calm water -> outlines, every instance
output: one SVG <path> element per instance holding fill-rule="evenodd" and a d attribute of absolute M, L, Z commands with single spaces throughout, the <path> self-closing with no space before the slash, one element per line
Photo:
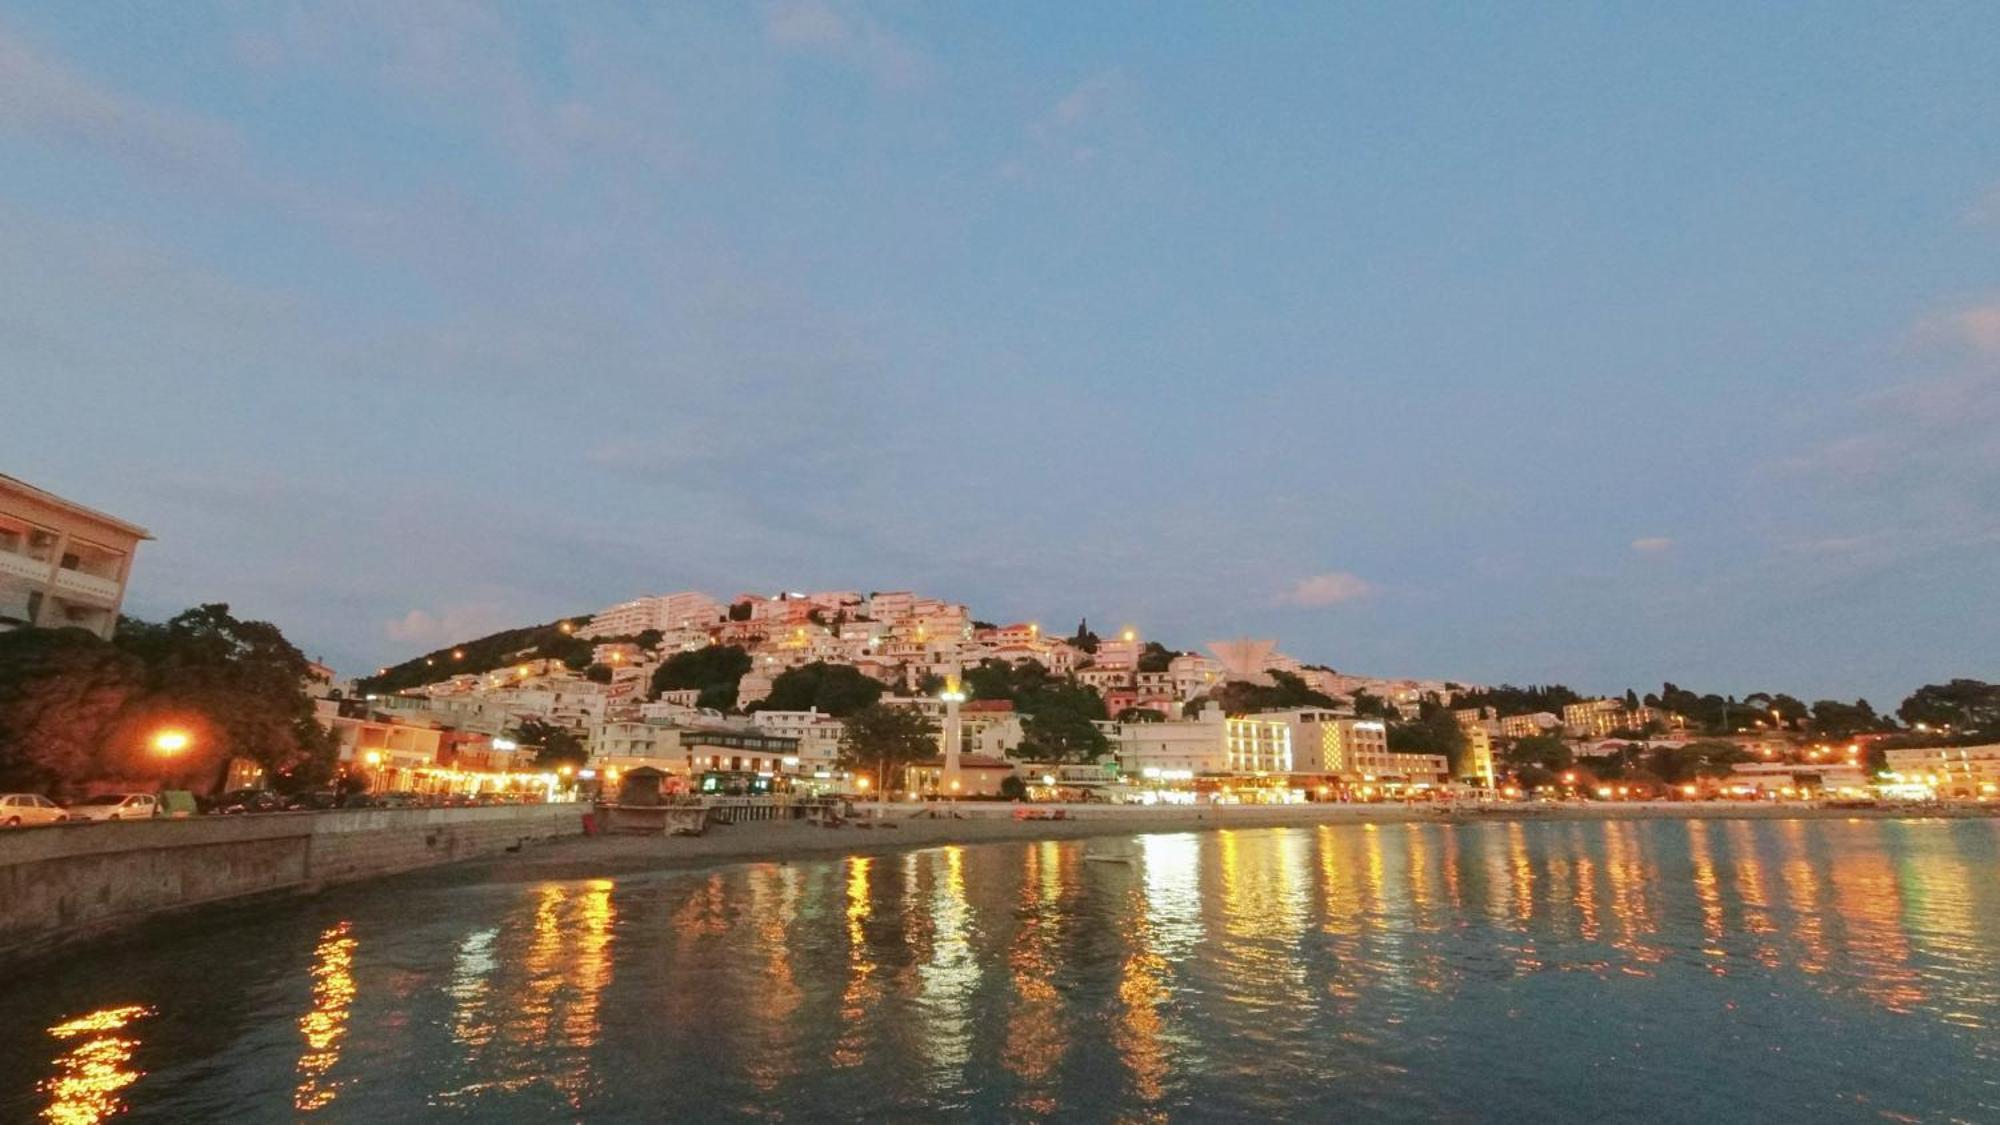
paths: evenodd
<path fill-rule="evenodd" d="M 333 1120 L 766 1118 L 1604 1120 L 2000 1120 L 2000 822 L 1654 822 L 1246 830 L 1038 844 L 1004 843 L 603 881 L 469 887 L 436 878 L 351 890 L 6 982 L 0 1027 L 0 1120 L 86 1121 L 121 1108 L 139 1119 Z M 1133 856 L 1129 864 L 1085 860 L 1108 851 Z"/>

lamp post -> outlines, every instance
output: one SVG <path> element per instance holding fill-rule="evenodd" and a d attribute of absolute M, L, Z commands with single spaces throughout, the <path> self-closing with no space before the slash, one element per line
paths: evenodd
<path fill-rule="evenodd" d="M 191 737 L 186 731 L 169 728 L 156 731 L 149 740 L 150 747 L 155 754 L 168 758 L 177 757 L 191 745 Z"/>

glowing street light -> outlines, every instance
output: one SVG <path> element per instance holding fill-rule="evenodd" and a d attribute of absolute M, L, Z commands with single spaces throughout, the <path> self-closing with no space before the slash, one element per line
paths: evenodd
<path fill-rule="evenodd" d="M 151 749 L 158 754 L 169 757 L 179 755 L 191 745 L 191 737 L 187 732 L 176 729 L 164 729 L 155 733 L 150 740 Z"/>

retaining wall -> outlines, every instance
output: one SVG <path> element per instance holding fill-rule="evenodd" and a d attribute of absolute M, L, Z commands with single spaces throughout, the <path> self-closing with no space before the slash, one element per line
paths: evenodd
<path fill-rule="evenodd" d="M 300 891 L 497 852 L 533 840 L 580 834 L 587 805 L 554 805 L 427 809 L 373 809 L 102 823 L 0 830 L 0 958 L 32 953 L 109 932 L 172 911 L 259 894 Z"/>

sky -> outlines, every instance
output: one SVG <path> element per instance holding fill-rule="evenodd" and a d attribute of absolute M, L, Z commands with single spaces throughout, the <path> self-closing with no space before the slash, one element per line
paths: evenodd
<path fill-rule="evenodd" d="M 1134 628 L 1177 647 L 1248 635 L 1345 671 L 1618 690 L 1656 685 L 1894 701 L 1924 681 L 2000 674 L 2000 20 L 1992 4 L 1546 6 L 842 3 L 492 5 L 457 2 L 0 4 L 0 470 L 148 527 L 126 608 L 143 617 L 224 600 L 350 674 L 488 631 L 669 590 L 913 589 L 970 603 L 979 618 Z"/>

